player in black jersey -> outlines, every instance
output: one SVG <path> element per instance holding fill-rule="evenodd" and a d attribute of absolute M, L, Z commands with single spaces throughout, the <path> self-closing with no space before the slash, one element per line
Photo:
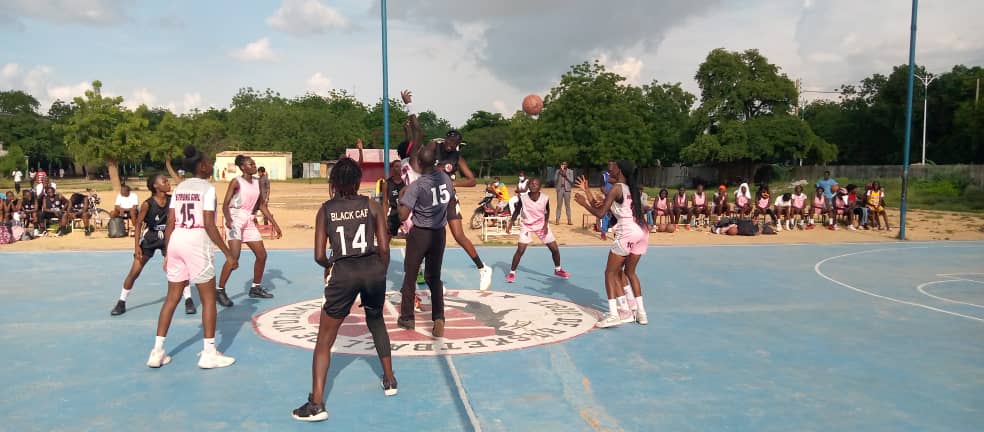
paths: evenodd
<path fill-rule="evenodd" d="M 24 228 L 27 229 L 29 225 L 34 227 L 34 237 L 38 236 L 38 226 L 39 210 L 38 199 L 35 194 L 34 191 L 29 188 L 24 190 L 23 191 L 22 198 L 20 202 L 20 218 Z"/>
<path fill-rule="evenodd" d="M 451 179 L 455 188 L 460 187 L 472 187 L 476 186 L 476 180 L 467 163 L 458 151 L 462 138 L 460 133 L 455 130 L 447 131 L 446 137 L 438 147 L 438 168 L 443 170 Z M 480 275 L 480 290 L 486 290 L 492 287 L 492 268 L 485 265 L 479 256 L 474 246 L 464 233 L 460 211 L 460 205 L 454 202 L 449 214 L 448 225 L 457 243 L 462 247 L 478 268 Z M 459 171 L 463 178 L 458 179 L 456 175 Z"/>
<path fill-rule="evenodd" d="M 383 209 L 377 202 L 357 193 L 362 174 L 356 161 L 350 158 L 342 158 L 334 167 L 328 177 L 333 198 L 323 203 L 317 215 L 314 252 L 316 262 L 324 268 L 331 268 L 331 277 L 325 290 L 325 300 L 320 317 L 319 329 L 312 364 L 312 390 L 306 403 L 292 412 L 293 418 L 303 421 L 321 421 L 327 418 L 324 403 L 324 389 L 331 358 L 331 349 L 340 327 L 351 310 L 357 295 L 361 296 L 366 318 L 384 373 L 382 384 L 386 396 L 397 394 L 397 382 L 392 370 L 391 346 L 383 316 L 386 286 L 386 277 L 389 260 L 389 241 Z M 325 247 L 330 245 L 331 249 L 330 258 Z"/>
<path fill-rule="evenodd" d="M 89 237 L 94 230 L 91 224 L 91 218 L 93 209 L 90 201 L 86 195 L 79 193 L 73 193 L 69 200 L 70 205 L 68 212 L 68 217 L 69 221 L 73 221 L 75 219 L 81 219 L 84 227 L 85 236 Z"/>
<path fill-rule="evenodd" d="M 385 213 L 387 216 L 387 224 L 390 237 L 397 236 L 400 225 L 400 221 L 398 209 L 398 199 L 401 191 L 406 185 L 401 174 L 401 160 L 396 160 L 391 162 L 390 175 L 385 181 L 383 185 L 381 194 L 384 198 Z"/>
<path fill-rule="evenodd" d="M 42 235 L 47 235 L 47 227 L 50 220 L 57 220 L 59 227 L 56 235 L 60 237 L 67 234 L 68 227 L 67 212 L 68 205 L 67 201 L 62 195 L 58 193 L 54 187 L 49 185 L 44 190 L 44 194 L 41 200 L 41 213 L 40 223 L 42 227 Z"/>
<path fill-rule="evenodd" d="M 141 235 L 135 236 L 134 253 L 131 268 L 124 281 L 119 300 L 110 313 L 114 316 L 120 315 L 126 312 L 125 303 L 135 281 L 139 276 L 147 262 L 154 256 L 156 250 L 160 250 L 162 257 L 166 255 L 166 246 L 164 237 L 171 198 L 169 194 L 171 186 L 167 177 L 162 174 L 157 174 L 147 178 L 147 186 L 152 195 L 140 205 L 136 221 L 142 221 L 144 225 Z M 185 285 L 183 294 L 186 314 L 195 314 L 197 311 L 190 292 L 190 285 Z"/>

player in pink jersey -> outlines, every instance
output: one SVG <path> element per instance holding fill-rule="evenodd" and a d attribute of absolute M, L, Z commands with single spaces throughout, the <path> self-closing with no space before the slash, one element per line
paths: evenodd
<path fill-rule="evenodd" d="M 169 363 L 171 359 L 166 353 L 163 346 L 175 309 L 181 298 L 184 285 L 194 283 L 198 288 L 202 307 L 203 349 L 198 362 L 199 367 L 205 369 L 225 367 L 235 362 L 234 358 L 225 356 L 215 348 L 216 309 L 215 300 L 215 268 L 213 262 L 213 247 L 218 247 L 225 255 L 227 264 L 234 268 L 238 266 L 237 260 L 222 241 L 221 235 L 215 224 L 215 214 L 216 204 L 215 189 L 208 181 L 213 169 L 212 160 L 189 144 L 184 150 L 184 169 L 196 176 L 180 183 L 174 190 L 170 204 L 165 233 L 166 256 L 164 265 L 168 282 L 168 291 L 160 312 L 155 343 L 147 362 L 148 367 L 157 368 Z"/>
<path fill-rule="evenodd" d="M 609 313 L 595 325 L 601 328 L 612 327 L 623 323 L 636 321 L 640 324 L 648 324 L 648 318 L 644 307 L 640 281 L 636 273 L 637 264 L 648 249 L 649 227 L 645 225 L 645 221 L 641 206 L 641 194 L 637 179 L 636 170 L 630 161 L 609 162 L 609 181 L 613 186 L 602 200 L 592 195 L 588 187 L 588 182 L 583 176 L 577 180 L 577 186 L 584 192 L 575 195 L 575 201 L 596 217 L 600 217 L 609 211 L 618 219 L 615 228 L 615 241 L 609 253 L 605 274 L 606 291 L 609 305 Z M 626 316 L 619 309 L 619 305 L 626 294 L 625 278 L 627 278 L 635 299 L 637 313 Z"/>
<path fill-rule="evenodd" d="M 507 225 L 506 232 L 510 232 L 516 219 L 521 215 L 521 222 L 518 246 L 512 260 L 511 268 L 506 281 L 512 284 L 515 280 L 515 273 L 521 259 L 532 239 L 534 233 L 547 247 L 551 253 L 555 268 L 554 275 L 567 280 L 570 275 L 562 269 L 560 262 L 560 252 L 555 238 L 548 224 L 550 210 L 548 196 L 541 193 L 541 185 L 539 179 L 533 178 L 529 180 L 528 192 L 520 194 L 511 218 Z"/>
<path fill-rule="evenodd" d="M 252 284 L 248 294 L 250 298 L 273 298 L 272 294 L 263 289 L 261 284 L 266 262 L 267 255 L 261 234 L 256 226 L 253 212 L 257 207 L 262 213 L 266 221 L 273 224 L 276 239 L 282 236 L 281 229 L 268 208 L 268 203 L 261 198 L 258 180 L 254 178 L 257 168 L 252 158 L 239 154 L 235 159 L 235 163 L 244 174 L 230 181 L 222 207 L 229 248 L 238 261 L 241 251 L 242 243 L 246 243 L 255 256 Z M 233 303 L 226 294 L 225 287 L 233 269 L 228 264 L 223 266 L 220 277 L 216 296 L 218 303 L 226 307 L 232 307 Z"/>
<path fill-rule="evenodd" d="M 802 185 L 798 185 L 794 187 L 794 192 L 792 195 L 792 205 L 790 219 L 791 223 L 796 216 L 799 216 L 798 226 L 800 230 L 803 230 L 805 226 L 805 221 L 808 215 L 807 202 L 809 198 L 803 191 Z"/>

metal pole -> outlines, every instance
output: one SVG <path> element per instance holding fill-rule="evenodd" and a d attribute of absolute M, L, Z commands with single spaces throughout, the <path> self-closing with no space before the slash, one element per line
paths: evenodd
<path fill-rule="evenodd" d="M 382 71 L 383 93 L 383 118 L 384 152 L 383 156 L 384 170 L 384 176 L 389 178 L 389 170 L 390 166 L 389 155 L 389 109 L 388 86 L 388 64 L 387 41 L 387 4 L 386 0 L 381 0 L 381 15 L 382 37 Z"/>
<path fill-rule="evenodd" d="M 928 82 L 924 81 L 924 109 L 922 137 L 922 154 L 921 165 L 926 165 L 926 133 L 928 110 Z"/>
<path fill-rule="evenodd" d="M 905 230 L 907 203 L 907 189 L 908 183 L 912 120 L 912 109 L 914 80 L 915 62 L 915 53 L 917 30 L 917 22 L 918 0 L 913 0 L 912 4 L 909 59 L 909 67 L 907 85 L 906 114 L 906 123 L 903 154 L 903 165 L 900 207 L 899 240 L 905 240 Z"/>

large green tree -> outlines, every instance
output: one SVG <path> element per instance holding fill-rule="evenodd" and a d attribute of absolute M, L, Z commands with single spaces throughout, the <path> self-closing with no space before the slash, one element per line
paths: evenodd
<path fill-rule="evenodd" d="M 695 77 L 701 89 L 701 104 L 693 115 L 692 123 L 696 134 L 693 142 L 681 149 L 680 156 L 685 161 L 693 163 L 726 163 L 740 167 L 743 177 L 751 177 L 757 165 L 799 160 L 821 163 L 836 159 L 837 147 L 817 136 L 806 122 L 789 113 L 799 97 L 794 83 L 755 49 L 737 53 L 716 48 L 709 53 L 705 61 L 701 64 Z"/>
<path fill-rule="evenodd" d="M 77 161 L 84 163 L 104 163 L 108 170 L 112 186 L 116 190 L 120 189 L 119 163 L 141 153 L 140 149 L 147 136 L 149 120 L 122 107 L 123 97 L 106 97 L 101 94 L 102 83 L 97 80 L 92 83 L 93 88 L 85 92 L 85 97 L 74 97 L 74 105 L 78 108 L 67 120 L 66 125 L 62 127 L 66 146 Z"/>
<path fill-rule="evenodd" d="M 169 175 L 176 181 L 180 181 L 180 177 L 173 167 L 172 160 L 181 155 L 184 147 L 192 143 L 195 136 L 194 124 L 192 118 L 184 116 L 178 116 L 166 111 L 157 125 L 153 129 L 147 141 L 146 149 L 151 160 L 164 163 Z"/>

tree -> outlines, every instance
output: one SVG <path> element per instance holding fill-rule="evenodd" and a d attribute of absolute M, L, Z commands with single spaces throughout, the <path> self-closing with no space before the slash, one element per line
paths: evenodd
<path fill-rule="evenodd" d="M 480 110 L 472 114 L 461 129 L 464 141 L 468 144 L 462 147 L 462 153 L 473 169 L 477 169 L 476 175 L 481 178 L 483 171 L 486 175 L 490 175 L 494 162 L 503 159 L 508 152 L 506 143 L 509 133 L 509 122 L 500 114 Z"/>
<path fill-rule="evenodd" d="M 0 91 L 0 113 L 7 114 L 37 114 L 40 104 L 33 96 L 22 91 L 16 90 L 10 91 Z"/>
<path fill-rule="evenodd" d="M 418 114 L 418 123 L 419 123 L 425 139 L 430 139 L 445 136 L 446 132 L 452 129 L 452 127 L 449 121 L 440 117 L 432 111 L 428 110 Z"/>
<path fill-rule="evenodd" d="M 722 49 L 714 49 L 700 66 L 696 78 L 701 89 L 701 104 L 693 115 L 692 125 L 697 135 L 692 142 L 680 151 L 681 159 L 693 163 L 723 163 L 736 164 L 744 170 L 744 176 L 751 177 L 757 164 L 774 163 L 804 159 L 822 163 L 835 159 L 837 155 L 837 147 L 814 134 L 808 123 L 790 114 L 790 109 L 798 98 L 795 86 L 791 80 L 756 50 L 741 52 L 729 52 Z"/>
<path fill-rule="evenodd" d="M 93 89 L 85 91 L 85 97 L 74 97 L 74 105 L 78 108 L 67 120 L 67 124 L 62 128 L 66 146 L 78 162 L 98 162 L 105 163 L 114 189 L 119 191 L 120 183 L 118 168 L 119 162 L 137 153 L 146 135 L 148 120 L 125 109 L 122 105 L 123 97 L 105 97 L 101 95 L 102 83 L 97 80 L 92 83 Z"/>
<path fill-rule="evenodd" d="M 677 162 L 682 147 L 693 140 L 693 134 L 689 124 L 691 108 L 696 100 L 696 96 L 682 89 L 680 83 L 670 84 L 665 83 L 661 84 L 654 80 L 651 84 L 642 87 L 642 99 L 643 105 L 640 111 L 647 126 L 650 130 L 650 135 L 652 139 L 652 158 L 659 164 Z"/>
<path fill-rule="evenodd" d="M 184 116 L 176 116 L 169 112 L 165 112 L 160 121 L 149 137 L 146 148 L 151 160 L 164 163 L 169 175 L 176 181 L 180 181 L 181 177 L 174 169 L 172 163 L 173 158 L 181 155 L 184 147 L 192 143 L 195 135 L 194 126 L 191 118 Z"/>

